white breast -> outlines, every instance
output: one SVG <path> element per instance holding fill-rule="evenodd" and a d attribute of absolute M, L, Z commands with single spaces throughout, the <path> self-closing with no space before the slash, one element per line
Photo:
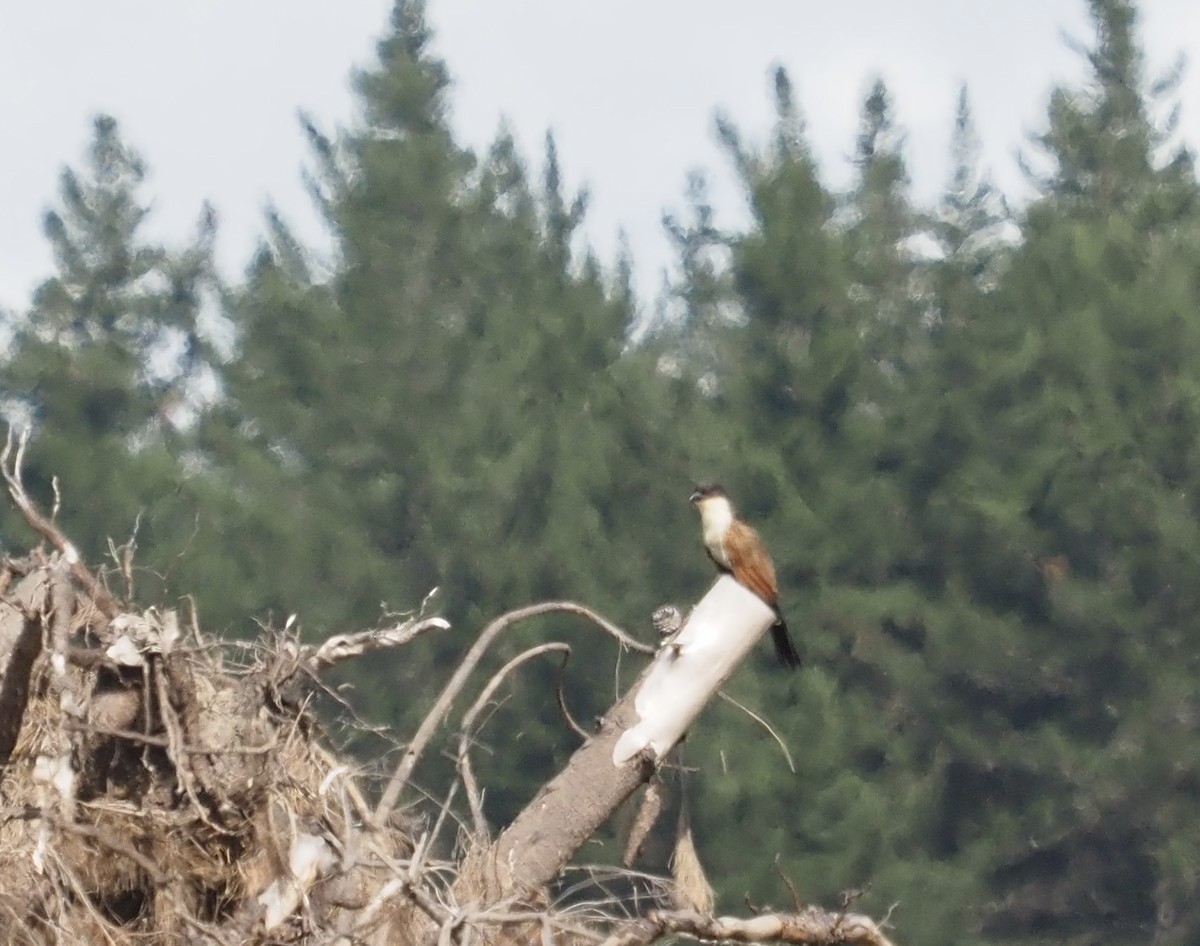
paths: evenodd
<path fill-rule="evenodd" d="M 713 497 L 702 500 L 699 505 L 702 521 L 703 541 L 716 561 L 726 568 L 730 567 L 729 558 L 725 548 L 724 541 L 727 530 L 733 522 L 733 514 L 731 504 L 723 497 Z"/>

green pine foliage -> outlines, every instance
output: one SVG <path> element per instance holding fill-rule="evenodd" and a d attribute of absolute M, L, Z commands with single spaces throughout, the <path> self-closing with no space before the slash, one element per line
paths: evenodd
<path fill-rule="evenodd" d="M 446 69 L 432 52 L 419 3 L 398 3 L 376 66 L 358 76 L 366 122 L 330 137 L 309 126 L 316 168 L 311 185 L 337 240 L 332 274 L 325 279 L 278 219 L 230 309 L 239 349 L 227 370 L 229 399 L 211 414 L 205 442 L 214 469 L 242 483 L 257 532 L 277 549 L 267 561 L 257 539 L 247 563 L 261 607 L 296 610 L 311 634 L 379 620 L 380 601 L 392 608 L 418 603 L 434 586 L 455 630 L 424 645 L 429 662 L 357 668 L 355 704 L 372 719 L 407 726 L 443 674 L 486 621 L 505 610 L 550 597 L 589 602 L 626 624 L 647 624 L 664 574 L 683 529 L 689 485 L 687 464 L 667 437 L 680 418 L 655 382 L 654 363 L 626 349 L 638 313 L 627 282 L 606 275 L 577 234 L 586 210 L 586 195 L 567 193 L 553 140 L 547 140 L 540 182 L 533 179 L 512 138 L 504 131 L 479 158 L 456 146 L 445 120 Z M 546 747 L 569 746 L 552 700 L 553 669 L 533 667 L 496 725 L 522 725 L 524 732 L 496 769 L 483 760 L 496 817 L 508 815 L 556 762 Z M 578 680 L 613 680 L 614 649 L 609 641 L 568 628 Z M 576 712 L 584 718 L 607 707 L 612 688 L 577 684 Z M 516 631 L 506 651 L 549 631 L 545 625 Z M 674 539 L 650 522 L 679 521 Z"/>
<path fill-rule="evenodd" d="M 14 319 L 12 346 L 0 366 L 0 392 L 6 417 L 14 427 L 33 427 L 33 445 L 25 472 L 29 489 L 50 508 L 56 479 L 63 503 L 62 522 L 90 558 L 97 560 L 131 539 L 159 569 L 139 570 L 138 583 L 151 599 L 161 590 L 161 575 L 190 541 L 192 497 L 185 472 L 190 462 L 190 431 L 196 412 L 215 396 L 220 320 L 211 313 L 219 304 L 211 260 L 216 218 L 208 207 L 202 211 L 194 240 L 178 251 L 147 242 L 140 231 L 148 213 L 143 160 L 124 142 L 112 117 L 97 117 L 85 169 L 62 171 L 58 206 L 45 214 L 44 229 L 54 251 L 57 271 L 37 288 L 31 309 Z M 6 510 L 0 520 L 6 546 L 19 549 L 32 538 L 14 511 Z"/>
<path fill-rule="evenodd" d="M 869 886 L 858 906 L 893 919 L 900 943 L 1192 943 L 1200 933 L 1195 700 L 1200 431 L 1200 215 L 1191 158 L 1159 116 L 1178 79 L 1147 80 L 1131 0 L 1089 0 L 1096 40 L 1080 47 L 1091 71 L 1082 87 L 1055 90 L 1029 168 L 1039 194 L 1017 214 L 987 178 L 965 89 L 952 122 L 950 179 L 936 208 L 914 205 L 891 92 L 878 80 L 862 102 L 851 186 L 839 194 L 824 184 L 787 71 L 774 73 L 775 126 L 763 143 L 746 141 L 731 115 L 716 124 L 750 210 L 746 228 L 723 230 L 700 173 L 687 181 L 684 210 L 664 218 L 678 258 L 653 317 L 642 314 L 627 256 L 609 271 L 585 245 L 586 192 L 573 193 L 552 137 L 532 164 L 505 129 L 481 155 L 456 142 L 447 120 L 451 84 L 417 0 L 398 0 L 374 63 L 356 77 L 362 119 L 332 134 L 303 119 L 311 148 L 310 191 L 334 238 L 331 257 L 317 257 L 273 210 L 241 283 L 223 288 L 212 274 L 213 215 L 181 249 L 145 240 L 146 168 L 109 118 L 99 118 L 85 168 L 67 171 L 45 226 L 57 263 L 28 310 L 4 318 L 13 343 L 0 364 L 0 403 L 10 419 L 34 425 L 27 478 L 47 504 L 58 476 L 64 526 L 95 560 L 137 530 L 140 593 L 170 605 L 194 592 L 204 624 L 246 634 L 295 612 L 309 637 L 360 628 L 417 605 L 433 586 L 454 630 L 345 672 L 355 710 L 403 733 L 488 618 L 542 598 L 582 600 L 644 636 L 653 606 L 694 601 L 712 579 L 685 499 L 694 480 L 722 479 L 770 544 L 806 667 L 794 676 L 776 668 L 765 646 L 730 683 L 728 692 L 768 720 L 776 736 L 729 704 L 715 705 L 687 741 L 687 791 L 701 855 L 730 910 L 744 898 L 789 907 L 788 877 L 805 900 L 835 905 L 844 891 Z M 574 745 L 553 700 L 556 666 L 524 668 L 481 737 L 477 761 L 497 823 L 521 805 Z M 549 620 L 514 630 L 496 660 L 550 634 L 573 643 L 566 695 L 578 719 L 603 711 L 634 665 L 573 621 Z M 420 781 L 439 796 L 450 771 L 435 760 Z M 5 547 L 29 541 L 8 512 L 0 520 Z"/>

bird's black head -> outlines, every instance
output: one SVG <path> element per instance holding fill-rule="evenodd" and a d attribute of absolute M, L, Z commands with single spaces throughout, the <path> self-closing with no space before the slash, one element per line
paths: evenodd
<path fill-rule="evenodd" d="M 689 499 L 692 504 L 695 504 L 706 498 L 713 497 L 727 497 L 726 491 L 721 485 L 714 483 L 703 483 L 696 486 Z"/>

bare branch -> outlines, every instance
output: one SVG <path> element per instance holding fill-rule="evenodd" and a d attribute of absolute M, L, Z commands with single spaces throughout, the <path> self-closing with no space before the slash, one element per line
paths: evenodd
<path fill-rule="evenodd" d="M 697 605 L 672 646 L 663 648 L 634 685 L 609 709 L 593 737 L 578 749 L 558 775 L 545 785 L 502 832 L 489 852 L 502 890 L 533 889 L 552 882 L 600 826 L 652 775 L 661 761 L 688 729 L 704 706 L 774 619 L 774 613 L 754 594 L 724 575 Z"/>
<path fill-rule="evenodd" d="M 559 642 L 550 642 L 527 650 L 512 659 L 494 674 L 463 718 L 461 725 L 457 758 L 457 766 L 469 799 L 476 835 L 479 839 L 487 836 L 486 820 L 482 810 L 482 799 L 470 763 L 469 750 L 473 735 L 473 726 L 478 715 L 492 698 L 495 692 L 509 674 L 519 666 L 543 654 L 553 652 L 564 653 L 564 665 L 571 652 L 570 646 Z"/>
<path fill-rule="evenodd" d="M 140 529 L 142 514 L 140 510 L 135 517 L 135 521 L 129 538 L 119 546 L 114 543 L 111 536 L 108 540 L 109 555 L 119 570 L 125 582 L 125 594 L 127 600 L 134 600 L 134 590 L 133 564 L 137 546 L 137 536 Z"/>
<path fill-rule="evenodd" d="M 422 620 L 409 620 L 388 628 L 331 637 L 315 648 L 307 647 L 301 649 L 301 663 L 310 672 L 316 673 L 348 659 L 407 644 L 419 636 L 431 630 L 447 630 L 451 625 L 442 618 L 435 617 Z"/>
<path fill-rule="evenodd" d="M 783 740 L 769 723 L 762 717 L 728 694 L 723 689 L 716 694 L 724 700 L 730 703 L 757 722 L 769 733 L 780 748 L 785 757 L 790 771 L 795 775 L 796 769 L 791 754 Z"/>
<path fill-rule="evenodd" d="M 8 430 L 5 445 L 0 454 L 0 472 L 14 503 L 28 524 L 59 551 L 68 565 L 72 574 L 82 585 L 105 616 L 113 619 L 121 610 L 118 603 L 96 578 L 82 561 L 78 549 L 54 522 L 43 515 L 25 489 L 21 470 L 29 437 L 29 427 L 24 428 L 16 439 L 11 426 Z"/>
<path fill-rule="evenodd" d="M 792 898 L 793 906 L 793 911 L 799 912 L 803 907 L 803 901 L 793 881 L 782 869 L 780 865 L 780 856 L 777 852 L 772 865 L 775 872 L 785 886 L 788 890 Z"/>
<path fill-rule="evenodd" d="M 403 754 L 372 816 L 371 822 L 376 828 L 384 825 L 394 809 L 418 761 L 470 676 L 496 637 L 507 628 L 518 622 L 549 613 L 570 613 L 584 617 L 614 637 L 624 646 L 642 653 L 653 654 L 654 649 L 633 639 L 618 627 L 587 608 L 572 602 L 545 602 L 508 612 L 488 624 L 465 655 Z"/>
<path fill-rule="evenodd" d="M 57 522 L 57 518 L 61 507 L 61 494 L 57 475 L 53 475 L 51 481 L 52 488 L 54 499 L 50 519 L 52 523 Z"/>
<path fill-rule="evenodd" d="M 189 755 L 222 756 L 245 756 L 268 755 L 276 751 L 280 745 L 280 740 L 276 739 L 261 745 L 243 745 L 219 747 L 191 745 L 174 742 L 169 735 L 158 736 L 131 730 L 101 726 L 90 723 L 76 723 L 70 722 L 65 725 L 65 729 L 70 732 L 88 733 L 120 739 L 139 744 L 167 749 Z"/>
<path fill-rule="evenodd" d="M 749 919 L 707 916 L 691 911 L 653 911 L 645 919 L 637 921 L 607 939 L 602 946 L 646 946 L 665 936 L 684 935 L 698 940 L 747 943 L 777 942 L 805 946 L 827 946 L 834 943 L 852 946 L 895 946 L 870 917 L 858 914 L 832 913 L 813 906 L 799 913 L 789 914 L 766 913 Z"/>
<path fill-rule="evenodd" d="M 198 777 L 197 768 L 202 755 L 191 756 L 184 749 L 186 742 L 186 727 L 172 706 L 168 683 L 171 667 L 169 659 L 164 659 L 162 672 L 154 674 L 159 709 L 167 736 L 167 751 L 174 764 L 180 782 L 199 817 L 211 828 L 218 832 L 222 829 L 213 822 L 199 795 L 207 788 Z M 179 692 L 179 684 L 183 682 L 181 673 L 175 673 L 171 682 L 171 688 Z M 183 700 L 194 699 L 194 694 L 179 694 Z"/>
<path fill-rule="evenodd" d="M 591 738 L 591 734 L 575 719 L 567 704 L 564 684 L 569 657 L 569 653 L 564 658 L 559 667 L 556 678 L 555 688 L 557 703 L 565 722 L 580 739 L 585 742 Z"/>

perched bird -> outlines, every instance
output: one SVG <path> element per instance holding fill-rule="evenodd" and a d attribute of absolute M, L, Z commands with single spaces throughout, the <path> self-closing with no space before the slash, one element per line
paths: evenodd
<path fill-rule="evenodd" d="M 801 660 L 778 606 L 778 591 L 773 563 L 758 532 L 738 517 L 725 490 L 717 484 L 704 484 L 696 487 L 689 500 L 700 512 L 704 544 L 707 554 L 721 572 L 731 574 L 736 581 L 754 593 L 775 611 L 777 621 L 772 627 L 772 637 L 778 659 L 789 668 L 799 668 Z"/>

